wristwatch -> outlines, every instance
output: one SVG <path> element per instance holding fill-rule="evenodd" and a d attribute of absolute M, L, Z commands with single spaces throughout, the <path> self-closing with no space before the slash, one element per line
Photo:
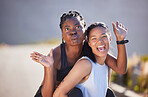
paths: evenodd
<path fill-rule="evenodd" d="M 120 44 L 124 44 L 129 42 L 129 40 L 124 40 L 120 41 L 116 41 L 118 46 L 119 43 Z"/>

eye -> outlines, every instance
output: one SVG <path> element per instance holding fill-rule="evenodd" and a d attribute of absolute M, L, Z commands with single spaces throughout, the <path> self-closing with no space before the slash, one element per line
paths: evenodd
<path fill-rule="evenodd" d="M 96 40 L 98 38 L 93 38 L 90 40 Z"/>
<path fill-rule="evenodd" d="M 103 36 L 102 37 L 102 38 L 106 38 L 108 36 L 105 35 Z"/>
<path fill-rule="evenodd" d="M 103 38 L 101 39 L 106 40 L 107 38 L 107 36 L 105 35 L 101 37 Z"/>
<path fill-rule="evenodd" d="M 68 29 L 70 28 L 65 28 L 66 31 L 70 30 Z"/>
<path fill-rule="evenodd" d="M 80 26 L 76 26 L 76 28 L 80 28 Z"/>
<path fill-rule="evenodd" d="M 80 29 L 82 27 L 80 26 L 76 26 L 76 29 Z"/>

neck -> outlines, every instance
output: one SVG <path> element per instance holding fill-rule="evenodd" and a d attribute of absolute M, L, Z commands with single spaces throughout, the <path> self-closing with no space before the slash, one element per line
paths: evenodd
<path fill-rule="evenodd" d="M 72 55 L 68 57 L 75 58 L 80 58 L 81 52 L 82 52 L 83 44 L 81 44 L 74 46 L 69 45 L 65 44 L 66 53 L 69 55 Z"/>
<path fill-rule="evenodd" d="M 106 58 L 106 56 L 102 57 L 95 56 L 96 60 L 96 62 L 100 64 L 100 65 L 104 65 Z"/>

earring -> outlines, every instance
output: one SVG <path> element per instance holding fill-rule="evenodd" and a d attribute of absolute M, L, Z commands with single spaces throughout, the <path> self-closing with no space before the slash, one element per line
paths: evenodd
<path fill-rule="evenodd" d="M 63 39 L 62 38 L 62 43 L 65 43 Z"/>

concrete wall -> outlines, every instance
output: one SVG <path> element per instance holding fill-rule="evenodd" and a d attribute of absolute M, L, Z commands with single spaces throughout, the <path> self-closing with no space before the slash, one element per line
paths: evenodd
<path fill-rule="evenodd" d="M 135 52 L 139 54 L 148 54 L 148 50 L 147 49 L 148 45 L 146 45 L 148 40 L 147 38 L 148 34 L 147 32 L 148 24 L 148 1 L 146 0 L 72 0 L 18 0 L 0 0 L 0 43 L 17 44 L 23 44 L 41 41 L 53 38 L 60 38 L 61 36 L 61 32 L 59 27 L 60 17 L 63 12 L 66 12 L 70 10 L 76 10 L 80 11 L 83 15 L 88 25 L 93 22 L 100 21 L 105 22 L 110 28 L 111 31 L 112 29 L 111 22 L 114 21 L 118 20 L 130 29 L 127 37 L 130 41 L 131 42 L 127 45 L 128 47 L 128 54 L 131 55 Z M 116 49 L 114 33 L 112 33 L 112 51 L 116 53 Z"/>

